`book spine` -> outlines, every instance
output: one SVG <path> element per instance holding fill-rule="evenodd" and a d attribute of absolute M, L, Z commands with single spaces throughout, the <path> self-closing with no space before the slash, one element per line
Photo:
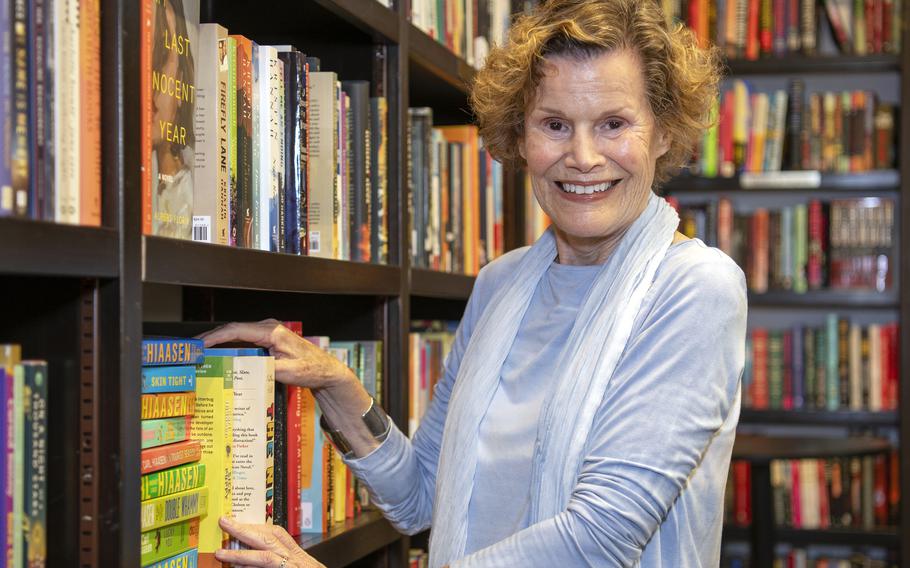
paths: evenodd
<path fill-rule="evenodd" d="M 3 401 L 5 430 L 4 443 L 4 468 L 2 473 L 4 477 L 3 492 L 3 506 L 2 510 L 4 530 L 0 535 L 3 543 L 3 558 L 7 566 L 13 566 L 13 551 L 12 532 L 13 521 L 16 469 L 15 459 L 16 437 L 16 399 L 15 376 L 13 372 L 4 371 L 4 396 Z"/>
<path fill-rule="evenodd" d="M 12 375 L 6 371 L 5 367 L 0 364 L 0 407 L 2 411 L 0 415 L 0 459 L 0 564 L 8 565 L 6 538 L 8 526 L 8 516 L 11 512 L 11 508 L 7 509 L 7 493 L 11 493 L 11 466 L 7 453 L 8 449 L 12 447 L 8 437 L 11 433 L 10 429 L 11 425 L 12 411 L 8 404 L 11 400 Z"/>
<path fill-rule="evenodd" d="M 300 494 L 303 463 L 303 433 L 301 423 L 303 404 L 303 387 L 289 386 L 287 390 L 287 430 L 286 434 L 287 446 L 287 527 L 291 535 L 296 535 L 300 533 L 301 511 Z"/>
<path fill-rule="evenodd" d="M 305 388 L 301 392 L 301 424 L 302 454 L 300 490 L 300 501 L 301 513 L 299 529 L 301 533 L 323 533 L 327 526 L 324 503 L 325 488 L 328 483 L 328 478 L 325 474 L 324 461 L 324 453 L 328 448 L 323 434 L 319 426 L 320 411 L 311 392 Z"/>
<path fill-rule="evenodd" d="M 159 498 L 182 492 L 200 488 L 205 486 L 207 469 L 205 463 L 191 463 L 155 472 L 141 476 L 141 501 Z M 213 471 L 214 475 L 219 472 Z"/>
<path fill-rule="evenodd" d="M 199 460 L 201 455 L 201 448 L 199 440 L 188 440 L 188 441 L 142 450 L 141 455 L 141 474 L 145 474 Z"/>
<path fill-rule="evenodd" d="M 192 518 L 198 517 L 206 514 L 208 501 L 208 488 L 203 487 L 173 495 L 149 500 L 142 503 L 140 509 L 140 530 L 144 532 Z"/>
<path fill-rule="evenodd" d="M 140 561 L 142 566 L 146 566 L 175 555 L 180 554 L 198 546 L 199 534 L 199 519 L 196 518 L 142 533 L 140 543 Z"/>
<path fill-rule="evenodd" d="M 166 418 L 141 421 L 141 448 L 145 449 L 186 440 L 190 430 L 191 416 L 182 416 L 180 417 Z"/>
<path fill-rule="evenodd" d="M 47 363 L 43 361 L 24 361 L 22 365 L 25 372 L 24 393 L 29 399 L 24 410 L 24 469 L 25 491 L 23 498 L 24 539 L 25 543 L 24 555 L 28 566 L 44 566 L 47 554 L 46 540 L 41 536 L 47 534 L 46 521 L 47 437 L 47 426 L 48 384 Z"/>
<path fill-rule="evenodd" d="M 277 52 L 273 50 L 270 56 L 271 121 L 272 163 L 271 169 L 272 179 L 272 194 L 270 198 L 270 229 L 271 237 L 270 250 L 280 252 L 286 252 L 286 227 L 287 207 L 285 186 L 287 177 L 286 160 L 288 140 L 285 127 L 288 119 L 285 111 L 286 105 L 286 90 L 284 68 L 284 62 L 278 58 Z"/>
<path fill-rule="evenodd" d="M 30 183 L 27 215 L 32 219 L 44 219 L 45 203 L 45 190 L 48 185 L 45 177 L 47 164 L 46 151 L 48 145 L 46 137 L 47 109 L 47 90 L 49 83 L 46 76 L 50 70 L 47 64 L 48 58 L 48 5 L 45 0 L 32 0 L 29 4 L 30 27 L 28 31 L 29 79 L 29 99 L 32 104 L 29 115 L 30 149 L 29 177 Z"/>
<path fill-rule="evenodd" d="M 196 549 L 190 549 L 190 550 L 155 563 L 144 568 L 198 568 L 198 553 Z"/>
<path fill-rule="evenodd" d="M 8 31 L 4 29 L 5 41 L 11 41 L 12 58 L 7 64 L 12 65 L 11 82 L 12 104 L 12 127 L 10 131 L 9 156 L 13 196 L 14 196 L 13 210 L 16 216 L 27 217 L 29 212 L 29 179 L 31 154 L 30 150 L 31 138 L 34 134 L 30 126 L 30 116 L 34 103 L 29 96 L 28 34 L 29 18 L 29 6 L 27 0 L 11 0 L 11 27 Z"/>
<path fill-rule="evenodd" d="M 24 533 L 20 527 L 24 527 L 25 467 L 25 368 L 21 365 L 16 365 L 14 372 L 14 419 L 12 428 L 14 433 L 13 468 L 12 479 L 13 479 L 12 514 L 8 525 L 10 546 L 12 551 L 12 560 L 10 565 L 14 567 L 24 566 L 25 551 L 23 539 Z"/>
<path fill-rule="evenodd" d="M 285 173 L 283 190 L 283 212 L 281 221 L 283 230 L 279 235 L 283 240 L 284 250 L 291 254 L 300 254 L 299 247 L 299 178 L 300 174 L 297 157 L 300 151 L 300 139 L 298 129 L 300 125 L 300 109 L 298 102 L 300 96 L 298 76 L 298 52 L 293 51 L 279 51 L 278 58 L 283 62 L 284 100 L 284 137 L 285 141 L 284 162 Z"/>
<path fill-rule="evenodd" d="M 351 119 L 346 128 L 350 135 L 351 144 L 348 159 L 350 166 L 350 200 L 349 238 L 351 261 L 369 262 L 369 224 L 367 204 L 369 196 L 366 185 L 367 175 L 366 137 L 368 133 L 369 95 L 369 84 L 365 81 L 343 81 L 342 86 L 350 101 L 350 115 Z"/>
<path fill-rule="evenodd" d="M 236 43 L 236 128 L 237 178 L 238 228 L 237 246 L 248 248 L 253 247 L 253 144 L 253 91 L 252 42 L 247 38 L 238 35 L 234 36 Z"/>
<path fill-rule="evenodd" d="M 251 42 L 251 51 L 252 87 L 251 94 L 252 116 L 252 157 L 251 161 L 252 181 L 251 197 L 252 239 L 248 248 L 263 249 L 262 236 L 263 224 L 267 231 L 267 207 L 263 207 L 261 201 L 268 193 L 262 190 L 263 176 L 262 162 L 267 159 L 270 152 L 270 146 L 267 139 L 267 121 L 262 120 L 262 114 L 267 111 L 269 105 L 265 95 L 261 91 L 267 83 L 267 74 L 262 72 L 262 63 L 268 60 L 264 53 L 264 46 L 260 46 L 255 42 Z M 262 214 L 266 215 L 265 224 L 262 218 Z"/>
<path fill-rule="evenodd" d="M 230 167 L 230 138 L 233 134 L 230 128 L 230 91 L 231 87 L 230 76 L 230 46 L 226 36 L 227 30 L 219 27 L 216 50 L 218 71 L 217 94 L 217 117 L 217 125 L 218 155 L 212 158 L 217 160 L 217 185 L 214 227 L 215 235 L 213 241 L 218 244 L 226 245 L 230 244 L 231 213 L 231 204 L 230 199 L 232 182 Z"/>
<path fill-rule="evenodd" d="M 300 237 L 299 253 L 303 255 L 309 254 L 309 217 L 308 213 L 309 203 L 309 177 L 311 140 L 310 135 L 312 127 L 309 107 L 311 98 L 310 62 L 301 52 L 298 56 L 299 61 L 298 65 L 301 70 L 298 76 L 298 81 L 303 81 L 303 87 L 298 87 L 298 93 L 304 97 L 297 100 L 300 114 L 300 130 L 298 136 L 301 149 L 299 156 L 299 166 L 300 170 L 299 179 L 299 217 L 298 221 Z"/>
<path fill-rule="evenodd" d="M 195 411 L 196 394 L 192 392 L 184 393 L 145 394 L 141 398 L 141 419 L 144 420 L 167 418 L 181 416 L 192 416 Z"/>
<path fill-rule="evenodd" d="M 152 394 L 195 391 L 196 385 L 196 370 L 194 366 L 184 365 L 186 366 L 146 367 L 142 368 L 142 394 Z"/>
<path fill-rule="evenodd" d="M 3 128 L 0 132 L 0 217 L 14 215 L 14 198 L 11 175 L 10 142 L 14 126 L 12 110 L 12 72 L 10 62 L 12 57 L 10 41 L 2 41 L 0 45 L 0 57 L 4 63 L 0 68 L 0 128 Z M 5 31 L 11 29 L 11 7 L 9 2 L 0 2 L 0 30 Z"/>
<path fill-rule="evenodd" d="M 164 339 L 142 339 L 142 366 L 150 366 L 197 365 L 202 363 L 204 358 L 204 345 L 202 340 L 195 339 L 162 338 Z"/>
<path fill-rule="evenodd" d="M 100 5 L 99 0 L 79 0 L 79 57 L 80 65 L 78 78 L 80 91 L 80 143 L 79 147 L 80 161 L 80 221 L 81 225 L 100 226 L 101 220 L 101 58 L 100 48 L 101 36 Z"/>
<path fill-rule="evenodd" d="M 228 86 L 227 90 L 228 102 L 228 135 L 229 191 L 229 246 L 238 246 L 241 232 L 242 218 L 240 207 L 237 144 L 238 146 L 238 90 L 237 57 L 238 49 L 236 39 L 228 36 L 227 41 Z"/>
<path fill-rule="evenodd" d="M 221 235 L 218 228 L 222 191 L 220 175 L 223 170 L 226 151 L 222 153 L 225 140 L 222 135 L 221 109 L 226 101 L 222 100 L 221 57 L 219 50 L 223 28 L 217 24 L 201 24 L 196 50 L 199 67 L 197 76 L 195 114 L 196 137 L 195 156 L 195 181 L 197 185 L 194 192 L 193 219 L 193 240 L 199 242 L 219 242 Z"/>
<path fill-rule="evenodd" d="M 147 235 L 152 234 L 152 96 L 151 77 L 152 55 L 152 21 L 155 16 L 155 0 L 141 0 L 140 61 L 140 133 L 142 216 L 142 232 Z M 62 40 L 58 37 L 63 31 L 55 26 L 55 65 L 60 66 L 63 62 L 57 57 L 61 52 L 56 46 Z M 55 133 L 60 131 L 59 114 L 55 116 Z M 55 80 L 55 90 L 62 95 L 58 84 L 62 82 L 62 76 Z M 55 148 L 61 148 L 61 140 L 55 136 Z M 61 163 L 56 169 L 58 173 L 55 179 L 62 180 L 59 171 Z M 55 182 L 55 188 L 59 194 L 61 188 Z M 58 12 L 64 2 L 57 2 Z M 57 195 L 58 207 L 61 198 Z"/>
<path fill-rule="evenodd" d="M 309 137 L 310 142 L 309 151 L 307 194 L 307 203 L 308 255 L 332 259 L 335 246 L 334 229 L 335 145 L 335 74 L 331 72 L 311 72 L 309 76 L 310 80 L 308 119 L 310 124 Z"/>

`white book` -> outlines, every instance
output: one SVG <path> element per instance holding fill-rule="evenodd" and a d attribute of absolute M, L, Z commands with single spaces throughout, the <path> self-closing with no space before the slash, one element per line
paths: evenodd
<path fill-rule="evenodd" d="M 197 45 L 196 96 L 194 124 L 195 130 L 195 154 L 193 224 L 193 240 L 227 245 L 229 241 L 229 165 L 227 161 L 229 121 L 227 110 L 228 66 L 225 47 L 228 30 L 217 24 L 200 24 L 199 40 Z"/>
<path fill-rule="evenodd" d="M 850 410 L 857 411 L 862 410 L 863 400 L 862 392 L 863 388 L 862 380 L 863 374 L 862 368 L 861 339 L 861 327 L 854 323 L 850 325 L 848 341 L 849 387 L 850 387 L 849 402 L 849 406 Z"/>
<path fill-rule="evenodd" d="M 232 515 L 238 522 L 255 524 L 272 523 L 272 515 L 274 484 L 274 422 L 275 362 L 273 357 L 244 356 L 233 358 L 234 429 L 233 434 L 233 492 Z"/>
<path fill-rule="evenodd" d="M 801 459 L 799 469 L 800 499 L 800 507 L 802 526 L 801 528 L 808 529 L 818 529 L 820 522 L 819 506 L 818 467 L 817 460 L 813 459 Z"/>
<path fill-rule="evenodd" d="M 335 125 L 336 105 L 336 87 L 337 77 L 334 72 L 310 72 L 310 97 L 309 114 L 310 129 L 309 136 L 309 162 L 307 186 L 309 255 L 326 258 L 333 258 L 334 246 L 334 206 L 336 129 Z"/>
<path fill-rule="evenodd" d="M 268 99 L 270 103 L 269 135 L 271 147 L 269 173 L 270 190 L 269 195 L 269 250 L 276 252 L 283 251 L 285 238 L 282 221 L 284 217 L 284 212 L 282 207 L 285 187 L 285 153 L 286 149 L 285 130 L 286 111 L 285 100 L 284 62 L 278 58 L 278 50 L 270 47 L 269 56 L 269 90 Z"/>
<path fill-rule="evenodd" d="M 53 128 L 54 166 L 55 220 L 60 223 L 78 224 L 80 220 L 80 185 L 81 171 L 80 138 L 81 103 L 80 94 L 80 37 L 79 20 L 80 4 L 78 0 L 59 0 L 54 2 L 52 22 L 53 36 L 51 54 L 53 62 Z"/>
<path fill-rule="evenodd" d="M 258 181 L 258 197 L 257 220 L 254 230 L 258 233 L 254 241 L 257 249 L 270 251 L 271 231 L 270 213 L 273 190 L 273 182 L 271 173 L 273 157 L 272 133 L 271 66 L 271 59 L 277 59 L 277 51 L 272 47 L 260 45 L 258 49 L 257 69 L 254 73 L 259 77 L 254 89 L 254 112 L 257 118 L 258 129 L 254 126 L 258 140 L 254 144 L 254 153 L 257 146 L 259 150 L 257 163 L 259 172 Z"/>

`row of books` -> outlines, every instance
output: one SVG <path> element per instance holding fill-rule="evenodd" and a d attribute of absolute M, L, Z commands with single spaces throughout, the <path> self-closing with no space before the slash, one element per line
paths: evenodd
<path fill-rule="evenodd" d="M 321 70 L 319 58 L 309 57 L 289 45 L 263 46 L 241 35 L 231 35 L 219 24 L 198 24 L 199 0 L 145 1 L 142 36 L 143 233 L 263 250 L 367 262 L 387 262 L 388 240 L 386 207 L 388 114 L 385 93 L 385 49 L 377 48 L 375 81 L 340 81 L 335 72 Z"/>
<path fill-rule="evenodd" d="M 225 453 L 234 448 L 218 444 L 213 422 L 216 411 L 210 400 L 201 399 L 197 416 L 197 386 L 205 372 L 197 373 L 197 364 L 201 369 L 203 353 L 201 342 L 166 339 L 145 339 L 142 345 L 141 455 L 140 558 L 142 566 L 166 567 L 183 562 L 196 566 L 212 566 L 214 549 L 222 547 L 222 532 L 217 526 L 217 516 L 223 509 L 223 502 L 214 490 L 231 481 L 230 462 L 225 463 Z M 213 461 L 212 454 L 217 454 L 221 461 Z M 200 557 L 199 550 L 208 552 Z"/>
<path fill-rule="evenodd" d="M 409 562 L 408 564 L 409 568 L 427 568 L 429 559 L 429 555 L 427 551 L 419 548 L 409 548 Z"/>
<path fill-rule="evenodd" d="M 143 341 L 142 468 L 142 561 L 143 567 L 197 549 L 199 566 L 216 566 L 213 551 L 232 545 L 218 526 L 218 518 L 227 515 L 245 523 L 285 525 L 291 534 L 324 533 L 331 524 L 356 516 L 370 502 L 365 488 L 359 485 L 318 426 L 320 413 L 310 390 L 275 384 L 275 360 L 257 348 L 204 349 L 200 340 L 172 338 L 149 338 Z M 339 358 L 354 370 L 374 398 L 381 400 L 382 342 L 333 342 L 323 336 L 306 338 Z M 299 335 L 302 331 L 301 322 L 286 322 L 287 327 Z"/>
<path fill-rule="evenodd" d="M 899 457 L 896 450 L 885 454 L 817 459 L 771 460 L 771 477 L 774 521 L 776 526 L 803 529 L 860 528 L 865 530 L 897 525 L 900 505 Z M 731 525 L 746 526 L 752 523 L 751 482 L 751 471 L 749 462 L 734 460 L 728 482 L 725 506 L 725 519 Z"/>
<path fill-rule="evenodd" d="M 895 552 L 884 549 L 864 547 L 858 551 L 851 547 L 824 547 L 820 546 L 804 548 L 782 544 L 775 547 L 773 563 L 774 568 L 896 568 L 900 565 L 897 561 Z M 724 568 L 749 568 L 751 565 L 748 551 L 728 545 L 723 548 L 720 566 Z"/>
<path fill-rule="evenodd" d="M 895 205 L 892 199 L 873 197 L 832 200 L 828 203 L 814 198 L 806 203 L 774 209 L 760 207 L 750 211 L 734 211 L 734 202 L 725 196 L 705 203 L 681 203 L 676 199 L 670 199 L 677 207 L 680 214 L 680 231 L 690 237 L 698 237 L 710 246 L 716 246 L 734 259 L 746 273 L 750 291 L 763 294 L 769 290 L 784 290 L 802 293 L 812 290 L 866 290 L 882 292 L 891 288 Z"/>
<path fill-rule="evenodd" d="M 480 68 L 490 48 L 496 45 L 504 45 L 510 22 L 511 10 L 510 0 L 412 0 L 406 4 L 408 8 L 407 17 L 415 26 L 459 56 L 465 59 L 469 65 Z"/>
<path fill-rule="evenodd" d="M 841 53 L 861 55 L 887 53 L 900 54 L 902 13 L 900 0 L 868 0 L 857 2 L 849 0 L 723 0 L 662 0 L 668 21 L 683 21 L 692 29 L 702 47 L 714 42 L 729 58 L 753 60 L 765 57 L 784 57 L 794 54 L 815 55 L 819 45 L 820 26 L 830 26 L 832 34 Z"/>
<path fill-rule="evenodd" d="M 898 409 L 899 357 L 899 330 L 897 322 L 861 326 L 835 314 L 828 314 L 826 325 L 819 327 L 796 325 L 788 329 L 770 329 L 754 326 L 747 336 L 745 369 L 743 375 L 743 406 L 748 408 L 793 410 L 816 409 L 820 410 L 889 411 Z"/>
<path fill-rule="evenodd" d="M 453 344 L 458 322 L 421 320 L 412 322 L 409 337 L 409 385 L 410 401 L 408 425 L 411 437 L 415 434 L 422 418 L 429 406 L 436 383 L 443 378 L 444 368 L 443 364 Z"/>
<path fill-rule="evenodd" d="M 100 2 L 69 0 L 18 0 L 4 4 L 0 14 L 0 28 L 6 38 L 0 47 L 0 102 L 0 156 L 0 216 L 12 216 L 94 226 L 101 224 L 101 39 Z"/>
<path fill-rule="evenodd" d="M 2 404 L 0 415 L 0 438 L 2 445 L 0 452 L 0 540 L 1 565 L 16 568 L 45 566 L 47 555 L 47 490 L 46 486 L 47 470 L 48 386 L 49 379 L 47 362 L 42 360 L 22 360 L 20 344 L 0 344 L 0 400 Z"/>
<path fill-rule="evenodd" d="M 524 227 L 524 244 L 529 245 L 534 243 L 543 233 L 551 223 L 550 219 L 540 206 L 534 194 L 530 176 L 526 173 L 524 179 L 522 190 L 524 217 L 525 222 Z"/>
<path fill-rule="evenodd" d="M 692 171 L 703 177 L 731 177 L 739 172 L 763 172 L 787 170 L 812 170 L 841 173 L 859 172 L 893 167 L 895 156 L 895 110 L 892 105 L 880 102 L 874 92 L 866 90 L 812 92 L 806 95 L 803 80 L 791 80 L 787 90 L 781 89 L 771 92 L 756 92 L 747 81 L 737 79 L 721 94 L 720 99 L 713 111 L 718 120 L 704 133 Z"/>
<path fill-rule="evenodd" d="M 410 191 L 408 204 L 411 223 L 411 258 L 414 266 L 450 272 L 476 274 L 481 266 L 504 253 L 503 204 L 503 167 L 484 150 L 476 127 L 472 125 L 432 127 L 432 108 L 409 108 L 408 169 Z"/>

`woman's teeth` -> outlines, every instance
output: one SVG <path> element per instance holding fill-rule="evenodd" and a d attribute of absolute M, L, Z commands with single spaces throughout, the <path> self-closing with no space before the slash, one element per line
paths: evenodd
<path fill-rule="evenodd" d="M 559 182 L 557 184 L 564 192 L 579 194 L 589 194 L 606 191 L 618 183 L 618 179 L 613 181 L 592 185 L 578 185 L 569 183 Z"/>

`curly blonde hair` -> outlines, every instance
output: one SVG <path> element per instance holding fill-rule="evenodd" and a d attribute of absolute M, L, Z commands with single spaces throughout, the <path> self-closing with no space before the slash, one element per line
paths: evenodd
<path fill-rule="evenodd" d="M 618 49 L 627 49 L 636 54 L 642 66 L 645 87 L 656 122 L 670 138 L 670 149 L 657 161 L 654 182 L 658 184 L 666 180 L 690 157 L 694 144 L 711 122 L 710 109 L 716 97 L 720 74 L 719 60 L 716 48 L 699 48 L 693 33 L 680 23 L 669 27 L 656 0 L 547 0 L 528 13 L 520 16 L 512 24 L 506 44 L 492 49 L 472 86 L 470 99 L 485 147 L 496 158 L 505 163 L 522 163 L 517 147 L 523 136 L 525 113 L 530 108 L 543 75 L 544 62 L 548 56 L 563 55 L 582 59 Z"/>

